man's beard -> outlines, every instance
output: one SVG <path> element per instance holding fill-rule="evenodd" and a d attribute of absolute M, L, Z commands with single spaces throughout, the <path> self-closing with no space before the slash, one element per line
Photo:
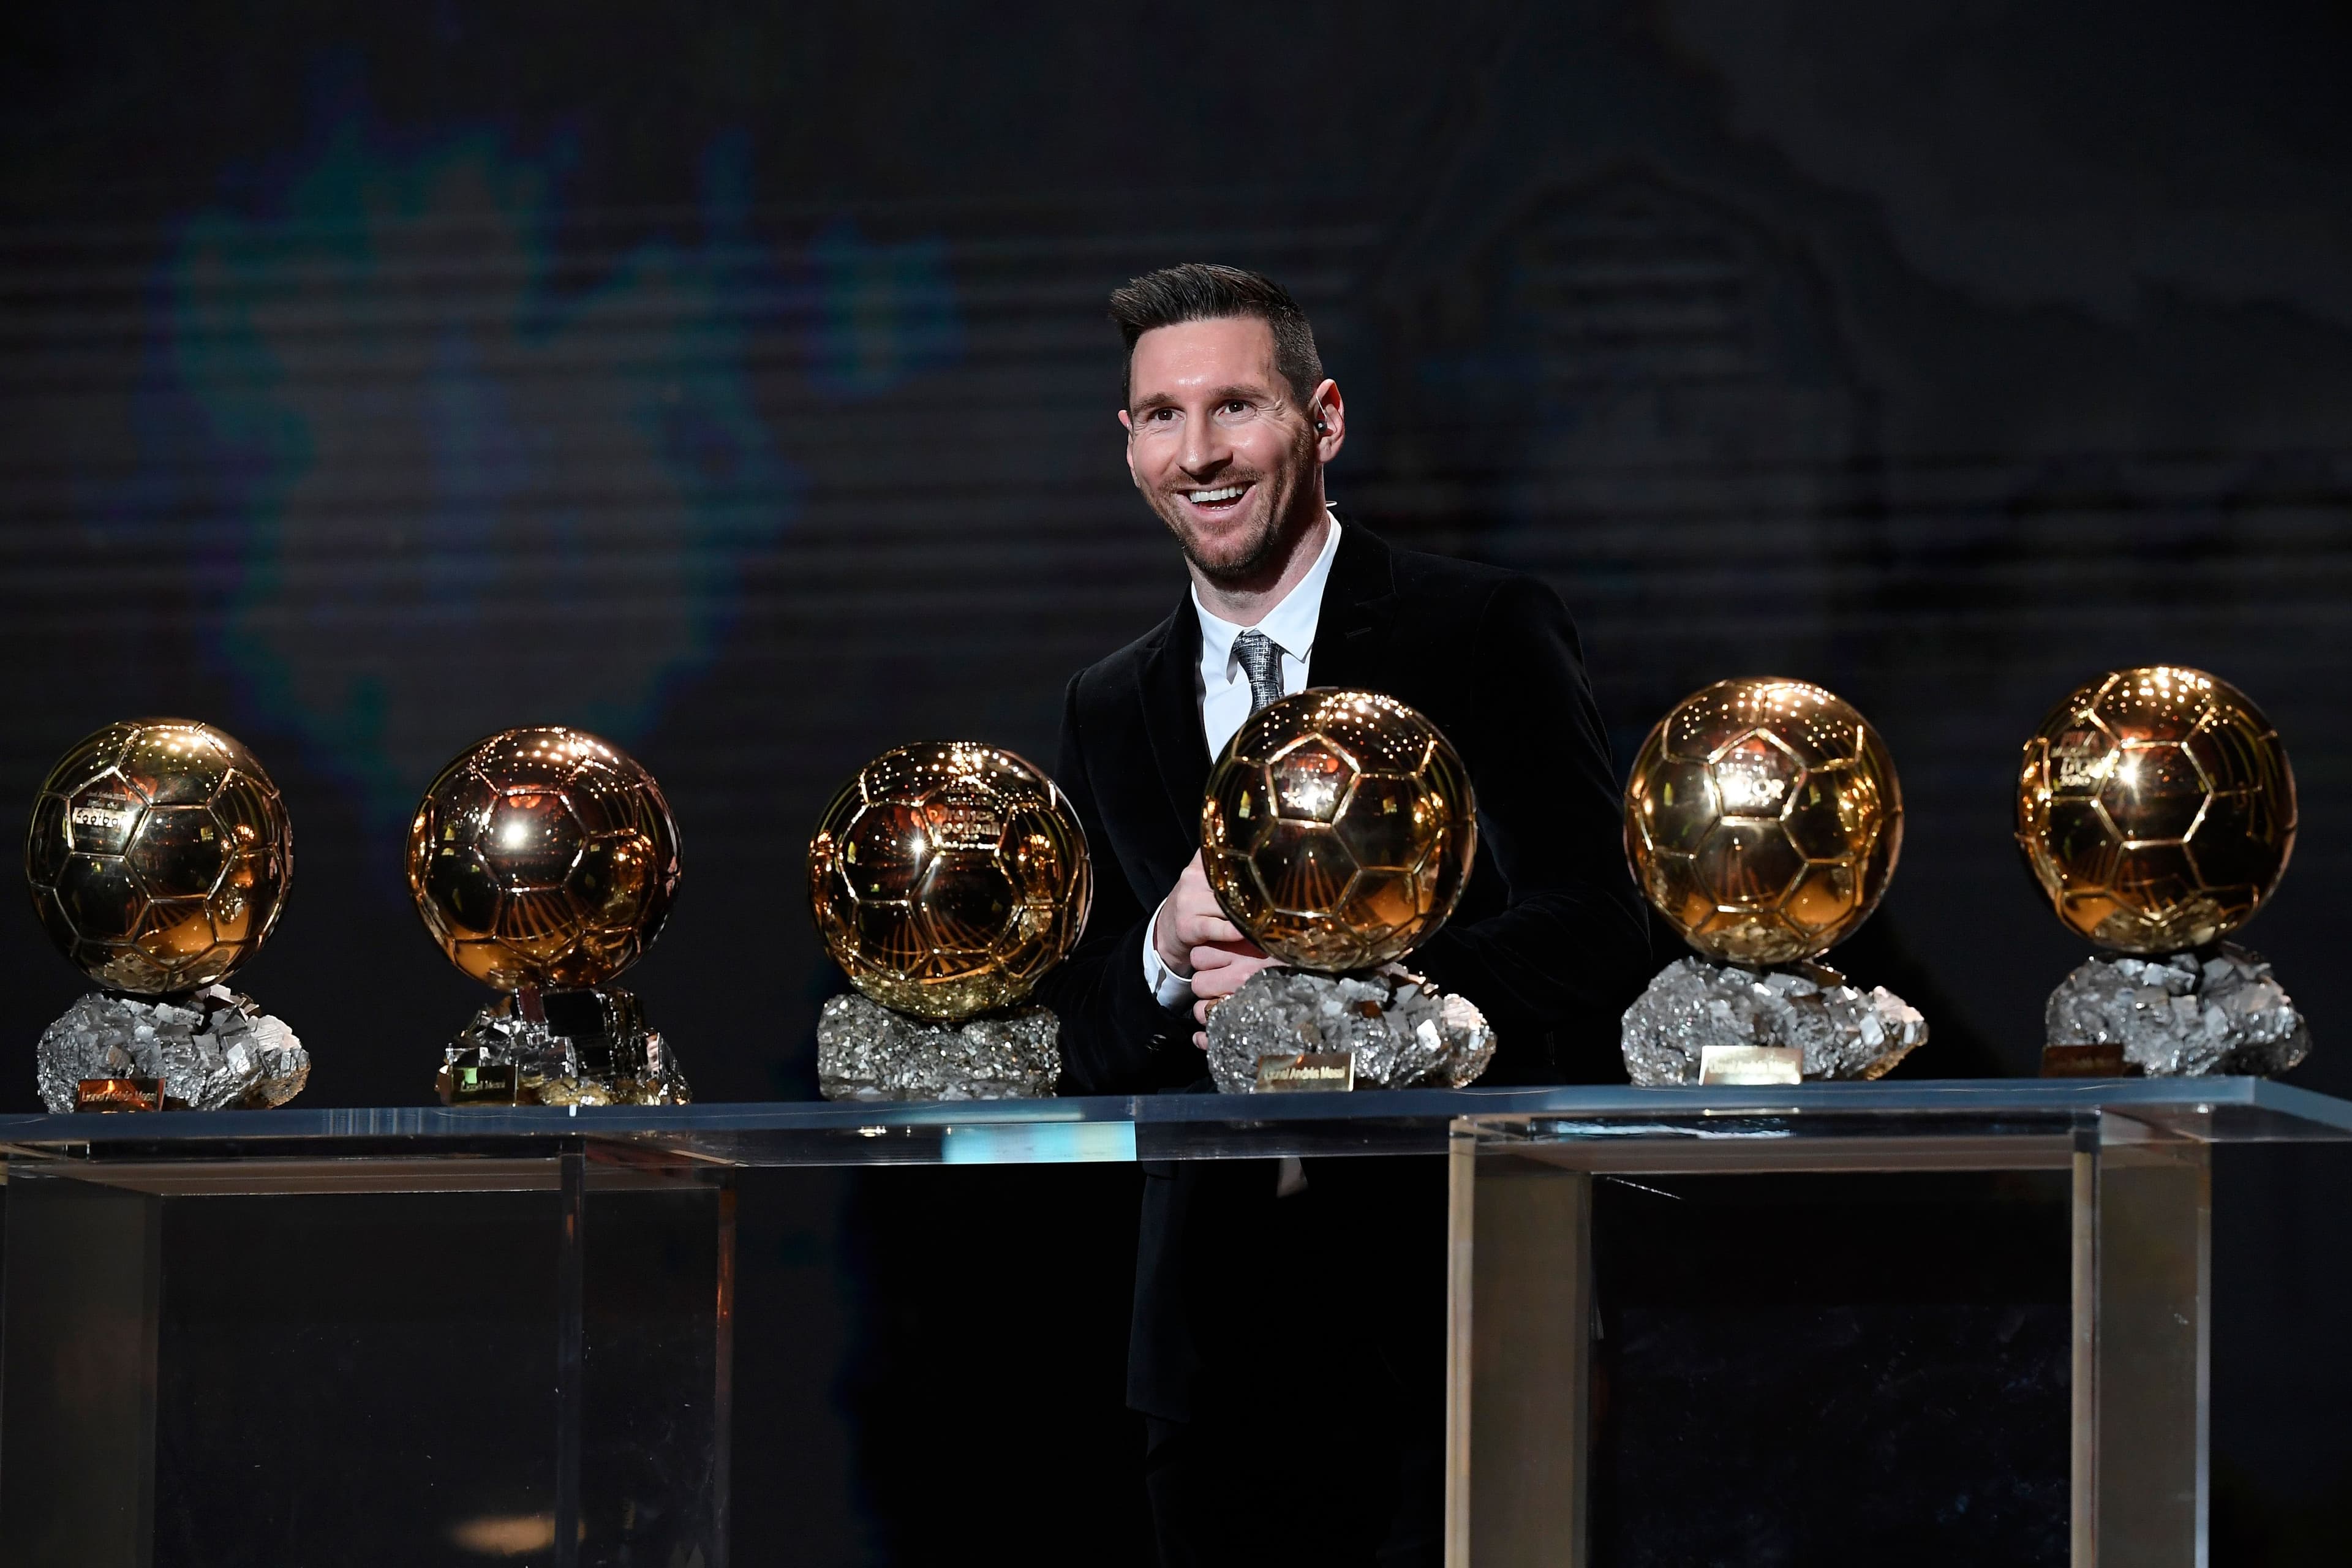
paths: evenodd
<path fill-rule="evenodd" d="M 1286 521 L 1280 509 L 1268 504 L 1259 525 L 1239 539 L 1229 533 L 1206 540 L 1191 530 L 1189 518 L 1181 511 L 1182 502 L 1171 500 L 1160 515 L 1189 563 L 1210 581 L 1222 586 L 1244 587 L 1280 562 L 1286 551 Z"/>

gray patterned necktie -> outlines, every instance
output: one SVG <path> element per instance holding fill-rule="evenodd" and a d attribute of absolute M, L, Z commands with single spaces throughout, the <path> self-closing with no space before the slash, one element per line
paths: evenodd
<path fill-rule="evenodd" d="M 1261 632 L 1252 627 L 1237 633 L 1233 647 L 1234 657 L 1249 679 L 1253 714 L 1284 696 L 1280 647 Z M 1277 1163 L 1276 1197 L 1286 1198 L 1306 1189 L 1308 1184 L 1301 1160 L 1295 1156 L 1283 1156 Z"/>
<path fill-rule="evenodd" d="M 1247 677 L 1252 693 L 1252 713 L 1261 710 L 1284 695 L 1281 664 L 1282 649 L 1260 631 L 1253 628 L 1240 631 L 1233 645 L 1234 656 Z"/>

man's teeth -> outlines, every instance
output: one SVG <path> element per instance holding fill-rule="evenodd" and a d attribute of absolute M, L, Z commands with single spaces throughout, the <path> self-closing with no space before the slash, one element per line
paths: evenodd
<path fill-rule="evenodd" d="M 1197 489 L 1188 493 L 1188 499 L 1195 504 L 1213 503 L 1238 499 L 1244 493 L 1246 486 L 1230 486 L 1213 489 Z"/>

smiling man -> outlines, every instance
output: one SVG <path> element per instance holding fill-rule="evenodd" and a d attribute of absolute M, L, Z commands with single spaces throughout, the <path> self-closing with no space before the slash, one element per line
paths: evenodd
<path fill-rule="evenodd" d="M 1201 805 L 1211 760 L 1256 707 L 1312 685 L 1379 689 L 1420 709 L 1447 734 L 1467 764 L 1481 808 L 1478 860 L 1453 921 L 1410 962 L 1486 1011 L 1499 1044 L 1486 1083 L 1618 1080 L 1617 1019 L 1648 976 L 1645 925 L 1620 850 L 1616 790 L 1572 626 L 1556 594 L 1526 575 L 1393 548 L 1328 504 L 1323 477 L 1348 434 L 1340 388 L 1323 374 L 1308 320 L 1280 285 L 1240 268 L 1188 264 L 1138 278 L 1110 299 L 1129 353 L 1122 424 L 1135 486 L 1181 548 L 1190 589 L 1166 621 L 1069 683 L 1056 777 L 1079 812 L 1095 860 L 1097 898 L 1087 940 L 1042 990 L 1062 1018 L 1066 1093 L 1211 1089 L 1201 1047 L 1204 1011 L 1267 962 L 1217 908 L 1198 858 Z M 1445 1171 L 1442 1160 L 1184 1162 L 1147 1168 L 1129 1383 L 1129 1402 L 1148 1417 L 1147 1478 L 1163 1563 L 1433 1563 L 1441 1559 Z"/>

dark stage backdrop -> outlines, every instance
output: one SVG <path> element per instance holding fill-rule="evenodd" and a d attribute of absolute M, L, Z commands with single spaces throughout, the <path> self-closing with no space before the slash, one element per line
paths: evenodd
<path fill-rule="evenodd" d="M 1331 492 L 1397 540 L 1538 572 L 1576 612 L 1622 764 L 1654 715 L 1696 685 L 1735 673 L 1811 677 L 1856 701 L 1891 742 L 1910 808 L 1906 858 L 1866 952 L 1934 1020 L 1918 1073 L 2032 1070 L 2042 997 L 2083 952 L 2036 901 L 2007 835 L 2016 747 L 2051 701 L 2104 667 L 2163 659 L 2210 668 L 2263 702 L 2294 750 L 2305 822 L 2292 874 L 2249 938 L 2275 960 L 2321 1041 L 2296 1083 L 2352 1090 L 2352 989 L 2333 898 L 2352 873 L 2352 110 L 2341 88 L 2352 28 L 2337 7 L 1805 4 L 1783 0 L 1245 5 L 171 5 L 17 6 L 0 53 L 0 803 L 21 802 L 71 741 L 118 716 L 179 713 L 223 723 L 268 762 L 296 816 L 300 875 L 282 929 L 241 979 L 313 1048 L 318 1104 L 416 1102 L 442 1040 L 481 997 L 425 942 L 398 873 L 402 828 L 437 766 L 488 730 L 560 721 L 607 734 L 659 775 L 683 824 L 687 879 L 671 929 L 631 979 L 707 1099 L 812 1096 L 814 1004 L 830 986 L 798 889 L 805 834 L 832 787 L 873 752 L 916 737 L 980 737 L 1049 761 L 1063 681 L 1175 605 L 1181 568 L 1122 472 L 1108 288 L 1173 259 L 1224 259 L 1274 272 L 1307 305 L 1352 419 Z M 2352 1394 L 2352 1359 L 2305 1336 L 2345 1296 L 2345 1163 L 2316 1154 L 2225 1170 L 2219 1440 L 2227 1549 L 2282 1563 L 2343 1523 L 2295 1510 L 2352 1479 L 2327 1412 Z M 916 1561 L 877 1470 L 898 1440 L 868 1395 L 896 1377 L 875 1306 L 902 1268 L 861 1226 L 913 1223 L 903 1190 L 826 1180 L 780 1197 L 744 1296 L 780 1303 L 775 1333 L 854 1361 L 806 1431 L 741 1437 L 745 1529 L 789 1518 L 851 1559 Z M 31 1108 L 31 1042 L 81 986 L 21 904 L 0 921 L 0 1105 Z M 1115 1256 L 1126 1191 L 1093 1186 L 1075 1245 Z"/>

